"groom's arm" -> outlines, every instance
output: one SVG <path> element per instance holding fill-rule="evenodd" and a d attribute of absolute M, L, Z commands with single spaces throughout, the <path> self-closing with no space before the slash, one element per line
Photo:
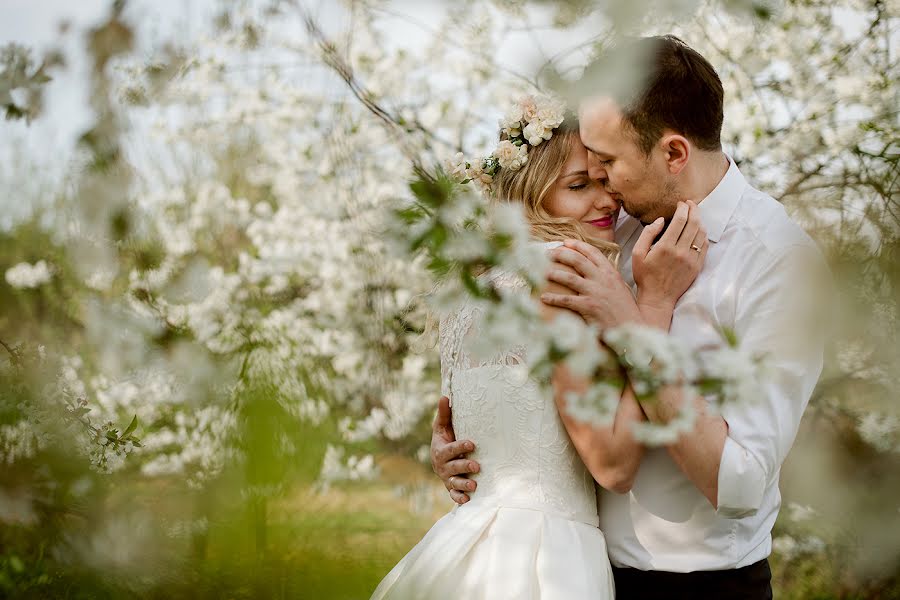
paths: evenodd
<path fill-rule="evenodd" d="M 761 504 L 766 490 L 776 478 L 798 431 L 800 420 L 822 369 L 824 321 L 820 318 L 823 298 L 827 298 L 828 275 L 820 256 L 810 248 L 796 247 L 765 263 L 740 296 L 735 327 L 741 352 L 766 355 L 766 366 L 758 397 L 722 406 L 721 415 L 707 414 L 705 400 L 699 397 L 687 399 L 696 403 L 699 416 L 693 430 L 668 447 L 672 459 L 723 516 L 737 518 L 755 513 Z M 655 401 L 642 404 L 651 421 L 666 423 L 675 416 L 685 399 L 679 389 L 664 390 Z"/>

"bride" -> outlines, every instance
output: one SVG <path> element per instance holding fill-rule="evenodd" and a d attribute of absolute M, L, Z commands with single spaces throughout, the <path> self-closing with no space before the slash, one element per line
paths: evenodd
<path fill-rule="evenodd" d="M 592 426 L 572 419 L 565 411 L 565 393 L 585 389 L 589 384 L 560 365 L 554 369 L 550 389 L 528 376 L 526 344 L 511 348 L 485 361 L 476 360 L 467 353 L 467 341 L 478 334 L 480 312 L 466 303 L 440 321 L 442 392 L 452 403 L 453 428 L 458 437 L 474 440 L 478 448 L 470 454 L 481 464 L 481 472 L 465 482 L 471 499 L 442 517 L 378 585 L 372 599 L 490 599 L 593 600 L 614 598 L 614 585 L 604 537 L 599 528 L 595 483 L 621 493 L 627 491 L 642 458 L 643 446 L 632 436 L 630 424 L 646 419 L 630 388 L 623 389 L 614 421 L 609 427 Z M 501 146 L 474 177 L 489 174 L 491 201 L 522 203 L 535 242 L 552 251 L 564 238 L 577 238 L 592 244 L 615 262 L 619 250 L 612 240 L 620 205 L 605 191 L 604 182 L 588 176 L 588 152 L 581 143 L 574 118 L 563 118 L 556 102 L 526 96 L 502 123 Z M 695 279 L 702 265 L 700 260 L 695 268 L 681 274 L 674 288 L 654 290 L 676 301 Z M 482 274 L 499 286 L 518 287 L 525 284 L 514 275 L 493 271 Z M 541 316 L 550 322 L 566 310 L 541 304 Z M 548 283 L 544 291 L 570 291 L 557 283 Z M 663 283 L 641 281 L 645 288 Z M 513 148 L 503 141 L 522 142 Z M 664 315 L 660 326 L 669 328 Z"/>

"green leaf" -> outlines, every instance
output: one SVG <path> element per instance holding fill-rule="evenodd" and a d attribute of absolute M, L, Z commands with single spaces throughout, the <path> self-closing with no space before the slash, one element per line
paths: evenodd
<path fill-rule="evenodd" d="M 483 294 L 479 288 L 476 281 L 471 272 L 466 270 L 462 272 L 462 281 L 467 290 L 470 291 L 473 296 L 477 297 L 481 297 Z"/>
<path fill-rule="evenodd" d="M 732 329 L 727 327 L 720 328 L 720 332 L 723 337 L 727 343 L 730 347 L 735 348 L 738 346 L 738 340 L 736 332 Z"/>
<path fill-rule="evenodd" d="M 122 437 L 125 437 L 132 433 L 136 428 L 138 424 L 138 420 L 136 414 L 135 414 L 132 420 L 125 430 L 122 434 Z"/>
<path fill-rule="evenodd" d="M 695 386 L 700 394 L 705 395 L 717 393 L 721 393 L 722 381 L 718 379 L 702 379 L 695 383 Z"/>
<path fill-rule="evenodd" d="M 14 572 L 19 573 L 24 572 L 25 566 L 21 559 L 17 555 L 12 555 L 9 560 L 10 566 Z"/>
<path fill-rule="evenodd" d="M 445 243 L 448 237 L 448 231 L 444 226 L 438 225 L 432 229 L 429 235 L 430 243 L 433 248 L 441 248 Z"/>

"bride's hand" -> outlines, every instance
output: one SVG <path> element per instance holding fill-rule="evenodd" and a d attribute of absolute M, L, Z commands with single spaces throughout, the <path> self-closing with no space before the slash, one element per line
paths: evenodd
<path fill-rule="evenodd" d="M 703 267 L 709 244 L 706 232 L 701 220 L 699 207 L 691 201 L 680 202 L 668 227 L 658 242 L 652 243 L 665 226 L 662 218 L 645 227 L 633 250 L 632 257 L 632 269 L 635 282 L 638 287 L 637 301 L 642 314 L 646 320 L 667 330 L 675 304 L 694 281 Z"/>

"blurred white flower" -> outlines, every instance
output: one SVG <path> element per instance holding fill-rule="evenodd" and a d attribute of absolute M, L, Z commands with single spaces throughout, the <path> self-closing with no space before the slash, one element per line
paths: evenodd
<path fill-rule="evenodd" d="M 635 439 L 651 446 L 659 446 L 674 443 L 682 434 L 690 432 L 693 428 L 696 417 L 696 410 L 692 401 L 686 401 L 681 404 L 678 414 L 666 424 L 659 424 L 651 422 L 636 422 L 632 424 L 632 431 Z M 687 399 L 693 398 L 696 393 L 690 386 L 683 386 L 683 397 Z"/>
<path fill-rule="evenodd" d="M 353 455 L 345 458 L 345 448 L 328 444 L 319 479 L 326 485 L 333 482 L 353 480 L 365 480 L 374 478 L 379 472 L 372 455 L 357 456 Z"/>
<path fill-rule="evenodd" d="M 785 534 L 775 537 L 772 542 L 772 547 L 773 551 L 788 559 L 794 557 L 797 553 L 799 545 L 793 537 Z"/>
<path fill-rule="evenodd" d="M 468 166 L 467 160 L 462 152 L 457 152 L 452 158 L 447 161 L 445 165 L 449 176 L 458 182 L 462 182 L 468 178 L 467 170 Z"/>
<path fill-rule="evenodd" d="M 33 265 L 24 261 L 8 269 L 5 274 L 5 278 L 8 284 L 15 288 L 22 289 L 27 289 L 36 288 L 50 281 L 54 272 L 45 260 L 40 260 Z"/>
<path fill-rule="evenodd" d="M 817 514 L 817 511 L 810 506 L 806 505 L 802 505 L 795 502 L 790 502 L 787 506 L 787 512 L 788 518 L 792 521 L 798 522 L 807 520 L 813 517 Z"/>
<path fill-rule="evenodd" d="M 621 393 L 621 388 L 605 383 L 596 383 L 588 388 L 585 393 L 568 392 L 565 397 L 566 405 L 566 412 L 573 418 L 600 427 L 607 427 L 613 422 Z"/>
<path fill-rule="evenodd" d="M 897 439 L 900 432 L 900 419 L 893 415 L 876 412 L 868 412 L 860 417 L 857 426 L 857 430 L 862 439 L 880 451 L 884 452 L 891 451 L 900 452 L 900 444 Z"/>

